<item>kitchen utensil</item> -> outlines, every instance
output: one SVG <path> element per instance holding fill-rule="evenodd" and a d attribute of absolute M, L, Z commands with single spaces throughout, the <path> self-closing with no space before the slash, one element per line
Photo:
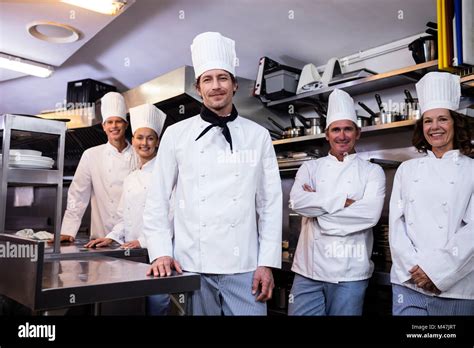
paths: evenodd
<path fill-rule="evenodd" d="M 409 90 L 405 89 L 404 92 L 406 97 L 405 104 L 406 108 L 405 113 L 407 119 L 413 119 L 415 120 L 420 118 L 421 117 L 418 103 L 418 99 L 413 98 Z"/>
<path fill-rule="evenodd" d="M 364 103 L 362 102 L 358 102 L 359 105 L 366 111 L 371 115 L 371 125 L 380 125 L 381 123 L 381 118 L 380 113 L 376 113 L 371 109 Z"/>
<path fill-rule="evenodd" d="M 268 120 L 274 125 L 282 131 L 282 134 L 284 138 L 287 138 L 296 137 L 303 134 L 300 134 L 300 130 L 299 128 L 295 128 L 289 127 L 285 128 L 277 122 L 270 117 L 268 117 Z"/>
<path fill-rule="evenodd" d="M 384 110 L 383 105 L 381 98 L 379 94 L 375 94 L 375 98 L 377 102 L 378 106 L 380 110 L 381 122 L 382 124 L 386 124 L 398 121 L 404 120 L 404 117 L 399 113 Z"/>
<path fill-rule="evenodd" d="M 412 52 L 412 56 L 416 63 L 418 64 L 437 59 L 437 37 L 431 35 L 422 37 L 415 40 L 408 45 L 409 50 Z"/>
<path fill-rule="evenodd" d="M 320 134 L 324 132 L 324 130 L 322 126 L 322 122 L 321 118 L 317 117 L 313 118 L 307 118 L 303 116 L 300 114 L 295 114 L 295 115 L 304 126 L 304 134 L 307 135 L 315 135 Z"/>
<path fill-rule="evenodd" d="M 357 116 L 357 124 L 360 128 L 369 126 L 373 123 L 371 123 L 371 118 L 363 116 Z"/>

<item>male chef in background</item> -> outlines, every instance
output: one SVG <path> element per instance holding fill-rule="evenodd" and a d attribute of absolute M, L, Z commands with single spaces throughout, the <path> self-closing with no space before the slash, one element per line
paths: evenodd
<path fill-rule="evenodd" d="M 377 224 L 383 207 L 385 192 L 385 176 L 382 168 L 359 157 L 355 152 L 355 143 L 360 137 L 360 130 L 357 126 L 357 119 L 352 98 L 344 91 L 335 88 L 329 98 L 326 133 L 330 148 L 328 156 L 303 164 L 298 171 L 290 195 L 290 207 L 297 213 L 303 216 L 301 230 L 292 269 L 296 273 L 289 299 L 289 315 L 362 315 L 365 292 L 374 267 L 371 258 L 373 239 L 372 227 Z"/>
<path fill-rule="evenodd" d="M 170 276 L 173 270 L 195 272 L 201 274 L 201 289 L 192 293 L 191 308 L 194 315 L 266 315 L 266 301 L 271 298 L 274 283 L 271 268 L 281 268 L 282 198 L 280 177 L 275 153 L 267 130 L 255 123 L 239 115 L 232 101 L 237 85 L 235 77 L 235 64 L 236 58 L 234 41 L 215 32 L 207 32 L 196 36 L 191 47 L 197 91 L 204 101 L 200 114 L 170 126 L 163 135 L 153 174 L 153 183 L 148 193 L 144 216 L 144 233 L 147 240 L 149 258 L 153 261 L 148 273 L 161 277 Z M 169 222 L 170 198 L 174 187 L 176 189 L 174 202 L 174 222 Z"/>
<path fill-rule="evenodd" d="M 116 222 L 116 213 L 122 191 L 123 181 L 127 175 L 138 167 L 138 159 L 132 147 L 125 138 L 125 132 L 128 125 L 126 118 L 126 106 L 123 96 L 116 92 L 110 92 L 102 97 L 101 102 L 102 125 L 108 139 L 108 143 L 87 149 L 82 155 L 68 192 L 67 205 L 61 228 L 61 241 L 73 241 L 79 229 L 83 215 L 90 201 L 91 205 L 91 239 L 103 238 L 111 231 Z"/>

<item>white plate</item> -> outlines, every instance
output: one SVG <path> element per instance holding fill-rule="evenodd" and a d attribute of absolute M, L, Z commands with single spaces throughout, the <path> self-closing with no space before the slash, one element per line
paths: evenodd
<path fill-rule="evenodd" d="M 42 156 L 42 152 L 34 150 L 18 149 L 11 149 L 10 151 L 10 155 L 14 155 L 18 154 L 25 155 Z"/>
<path fill-rule="evenodd" d="M 10 163 L 10 165 L 8 165 L 12 168 L 31 169 L 51 169 L 52 167 L 52 165 L 47 165 L 35 163 L 21 162 L 23 163 Z"/>
<path fill-rule="evenodd" d="M 10 157 L 10 161 L 20 162 L 23 161 L 34 161 L 48 163 L 54 163 L 54 161 L 53 159 L 48 157 L 42 156 L 30 155 L 18 154 L 14 156 L 12 156 Z"/>

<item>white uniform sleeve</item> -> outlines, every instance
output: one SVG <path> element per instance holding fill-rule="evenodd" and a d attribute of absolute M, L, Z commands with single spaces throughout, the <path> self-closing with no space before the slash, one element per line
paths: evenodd
<path fill-rule="evenodd" d="M 61 234 L 68 235 L 75 237 L 80 227 L 83 215 L 89 204 L 92 190 L 92 182 L 90 170 L 90 163 L 88 155 L 88 152 L 85 152 L 80 160 L 72 182 L 68 191 L 67 202 L 67 207 L 62 221 Z"/>
<path fill-rule="evenodd" d="M 367 180 L 362 198 L 349 206 L 332 213 L 322 215 L 317 218 L 320 226 L 322 234 L 331 235 L 344 236 L 364 230 L 368 229 L 376 225 L 380 218 L 384 202 L 385 194 L 385 175 L 381 167 L 377 165 L 371 168 Z"/>
<path fill-rule="evenodd" d="M 175 155 L 175 149 L 173 136 L 168 129 L 164 134 L 161 140 L 153 171 L 151 182 L 147 196 L 143 217 L 143 234 L 145 238 L 149 256 L 150 262 L 153 262 L 157 257 L 168 256 L 173 257 L 173 249 L 172 245 L 173 229 L 172 220 L 169 219 L 170 205 L 170 201 L 177 178 L 178 174 L 178 166 Z"/>
<path fill-rule="evenodd" d="M 303 186 L 305 184 L 311 185 L 311 174 L 306 163 L 304 163 L 299 169 L 296 175 L 294 184 L 290 193 L 290 203 L 289 207 L 294 211 L 299 214 L 306 217 L 317 217 L 329 213 L 333 213 L 343 208 L 347 197 L 347 195 L 339 195 L 330 197 L 324 196 L 317 192 L 317 187 L 315 192 L 308 192 L 304 191 Z"/>
<path fill-rule="evenodd" d="M 280 175 L 275 153 L 270 137 L 267 133 L 264 138 L 262 160 L 262 170 L 256 193 L 256 211 L 258 215 L 259 250 L 258 255 L 258 266 L 264 266 L 277 268 L 281 268 L 281 253 L 282 231 L 282 191 Z"/>
<path fill-rule="evenodd" d="M 440 291 L 446 291 L 460 280 L 470 273 L 474 271 L 474 194 L 472 194 L 466 211 L 463 219 L 464 225 L 449 239 L 444 248 L 440 249 L 420 251 L 419 256 L 419 265 L 437 287 Z"/>
<path fill-rule="evenodd" d="M 106 238 L 108 238 L 112 239 L 121 244 L 122 244 L 126 241 L 125 234 L 125 230 L 123 214 L 124 204 L 124 199 L 125 193 L 125 189 L 122 193 L 116 214 L 117 218 L 117 222 L 114 226 L 111 232 L 106 235 Z"/>
<path fill-rule="evenodd" d="M 394 264 L 398 265 L 396 273 L 399 281 L 403 283 L 411 279 L 411 275 L 408 271 L 414 266 L 418 264 L 418 260 L 417 251 L 413 243 L 407 233 L 406 223 L 404 213 L 405 204 L 403 200 L 402 189 L 403 189 L 401 181 L 403 174 L 403 167 L 400 167 L 397 171 L 394 180 L 389 209 L 389 240 L 391 255 Z"/>

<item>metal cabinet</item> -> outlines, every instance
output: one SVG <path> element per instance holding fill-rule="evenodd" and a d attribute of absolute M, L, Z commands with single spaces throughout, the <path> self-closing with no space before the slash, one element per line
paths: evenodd
<path fill-rule="evenodd" d="M 7 192 L 8 186 L 38 186 L 43 185 L 54 186 L 56 190 L 54 228 L 55 239 L 54 252 L 59 252 L 59 239 L 61 218 L 62 200 L 64 155 L 65 143 L 66 125 L 63 121 L 48 120 L 27 116 L 7 114 L 0 116 L 0 129 L 2 140 L 2 157 L 0 173 L 0 232 L 5 233 L 5 227 L 7 196 Z M 13 168 L 9 166 L 10 158 L 10 151 L 11 147 L 21 145 L 26 139 L 31 145 L 36 141 L 40 142 L 44 141 L 57 144 L 57 149 L 54 169 L 41 169 Z"/>

